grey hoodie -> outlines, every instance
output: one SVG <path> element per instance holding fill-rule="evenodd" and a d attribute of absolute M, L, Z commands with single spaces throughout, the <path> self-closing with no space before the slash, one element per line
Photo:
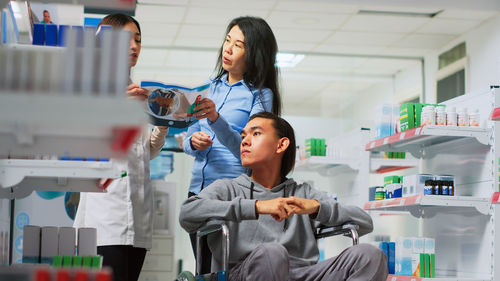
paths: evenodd
<path fill-rule="evenodd" d="M 278 242 L 288 250 L 291 266 L 303 266 L 317 263 L 319 256 L 319 251 L 314 235 L 314 230 L 319 223 L 330 226 L 336 226 L 348 221 L 355 221 L 359 226 L 358 234 L 363 235 L 372 231 L 373 227 L 371 217 L 359 207 L 351 206 L 343 206 L 331 198 L 326 193 L 314 189 L 306 183 L 298 185 L 293 179 L 289 179 L 271 189 L 265 187 L 243 174 L 237 178 L 217 180 L 197 195 L 191 197 L 184 202 L 181 208 L 179 221 L 182 227 L 190 233 L 194 233 L 210 218 L 217 217 L 225 219 L 229 228 L 230 246 L 230 253 L 229 264 L 230 268 L 241 261 L 259 245 L 266 242 Z M 264 200 L 290 196 L 316 200 L 321 204 L 316 216 L 304 215 L 292 215 L 289 219 L 279 222 L 274 219 L 269 215 L 258 215 L 255 210 L 255 201 Z M 208 240 L 211 251 L 215 253 L 216 266 L 220 265 L 221 257 L 220 234 Z"/>

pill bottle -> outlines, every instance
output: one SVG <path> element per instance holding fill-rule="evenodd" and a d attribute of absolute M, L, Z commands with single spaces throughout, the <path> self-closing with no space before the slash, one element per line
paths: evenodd
<path fill-rule="evenodd" d="M 469 125 L 469 119 L 468 115 L 467 110 L 466 108 L 459 108 L 457 111 L 457 115 L 458 121 L 457 123 L 459 127 L 464 127 Z"/>
<path fill-rule="evenodd" d="M 447 126 L 457 126 L 457 114 L 455 108 L 456 107 L 447 107 L 446 110 L 446 122 Z"/>
<path fill-rule="evenodd" d="M 479 111 L 478 109 L 474 109 L 469 115 L 469 126 L 474 127 L 479 127 L 480 123 L 480 116 Z"/>
<path fill-rule="evenodd" d="M 440 106 L 436 108 L 436 125 L 446 125 L 446 115 L 445 108 L 444 106 Z"/>

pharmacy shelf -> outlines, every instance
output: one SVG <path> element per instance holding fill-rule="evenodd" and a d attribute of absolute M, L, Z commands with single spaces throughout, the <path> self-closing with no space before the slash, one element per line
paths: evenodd
<path fill-rule="evenodd" d="M 422 208 L 433 207 L 453 207 L 474 208 L 479 212 L 486 215 L 490 214 L 490 202 L 489 198 L 482 198 L 466 196 L 454 196 L 432 195 L 415 195 L 406 197 L 373 201 L 366 202 L 364 205 L 365 210 L 397 211 L 409 211 L 415 216 L 420 217 L 422 214 Z"/>
<path fill-rule="evenodd" d="M 471 278 L 451 277 L 447 277 L 427 278 L 408 276 L 401 276 L 393 275 L 389 274 L 386 280 L 389 281 L 483 281 L 492 280 L 490 279 L 483 279 Z"/>
<path fill-rule="evenodd" d="M 492 130 L 487 128 L 467 127 L 455 127 L 431 125 L 424 126 L 412 129 L 396 134 L 369 142 L 365 147 L 366 150 L 371 151 L 405 151 L 410 152 L 417 157 L 421 156 L 421 149 L 426 147 L 464 138 L 475 138 L 480 144 L 489 145 L 492 132 Z"/>
<path fill-rule="evenodd" d="M 395 159 L 375 158 L 370 158 L 370 172 L 375 173 L 385 173 L 390 172 L 417 167 L 419 163 L 419 159 Z"/>
<path fill-rule="evenodd" d="M 21 198 L 26 196 L 35 190 L 65 191 L 80 192 L 103 192 L 104 188 L 98 186 L 99 179 L 113 179 L 121 177 L 125 171 L 121 170 L 116 163 L 112 161 L 108 162 L 88 161 L 41 160 L 33 160 L 10 159 L 6 160 L 0 160 L 0 198 Z"/>
<path fill-rule="evenodd" d="M 35 158 L 41 155 L 46 155 L 106 158 L 120 158 L 125 156 L 132 143 L 139 134 L 142 126 L 146 121 L 146 116 L 143 111 L 143 106 L 140 102 L 122 97 L 100 96 L 80 96 L 60 94 L 40 94 L 0 92 L 0 149 L 0 158 Z"/>
<path fill-rule="evenodd" d="M 296 162 L 294 170 L 297 171 L 322 171 L 337 167 L 343 166 L 347 166 L 354 170 L 358 169 L 358 161 L 351 160 L 347 159 L 332 159 L 326 156 L 311 156 L 304 159 L 300 160 Z"/>

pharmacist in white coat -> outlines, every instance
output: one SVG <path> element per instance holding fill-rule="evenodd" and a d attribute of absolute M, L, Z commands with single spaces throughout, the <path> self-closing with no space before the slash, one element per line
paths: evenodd
<path fill-rule="evenodd" d="M 127 176 L 113 181 L 107 188 L 107 193 L 81 193 L 80 201 L 74 224 L 75 227 L 93 227 L 97 229 L 97 253 L 103 256 L 103 265 L 113 268 L 114 281 L 137 281 L 142 267 L 146 252 L 152 247 L 153 193 L 150 178 L 149 161 L 158 155 L 164 143 L 168 128 L 164 127 L 156 127 L 152 131 L 150 127 L 145 129 L 131 147 L 126 159 L 112 160 L 123 170 L 127 171 Z M 132 34 L 130 48 L 130 66 L 135 66 L 141 47 L 141 39 L 140 26 L 132 17 L 121 14 L 113 14 L 104 18 L 99 25 L 104 24 L 130 31 Z M 127 90 L 129 97 L 143 100 L 147 99 L 147 91 L 134 84 L 130 84 Z"/>

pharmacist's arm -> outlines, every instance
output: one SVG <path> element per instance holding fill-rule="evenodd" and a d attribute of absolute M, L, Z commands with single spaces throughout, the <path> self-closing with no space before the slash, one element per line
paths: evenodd
<path fill-rule="evenodd" d="M 154 159 L 157 155 L 158 156 L 162 148 L 165 143 L 165 138 L 168 133 L 168 127 L 160 126 L 155 126 L 151 134 L 150 139 L 150 159 Z"/>

